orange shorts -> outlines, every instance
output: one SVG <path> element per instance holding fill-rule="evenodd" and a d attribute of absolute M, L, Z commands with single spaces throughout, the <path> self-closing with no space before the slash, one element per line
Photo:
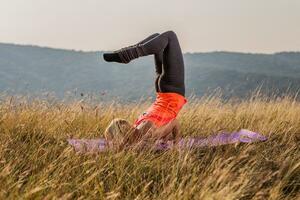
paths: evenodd
<path fill-rule="evenodd" d="M 141 115 L 136 119 L 134 123 L 134 127 L 138 127 L 137 126 L 144 121 L 148 120 L 153 122 L 157 126 L 155 127 L 160 127 L 166 124 L 172 120 L 175 119 L 179 112 L 183 106 L 187 101 L 187 99 L 183 96 L 177 93 L 174 93 L 170 92 L 166 93 L 157 92 L 157 96 L 155 102 Z"/>

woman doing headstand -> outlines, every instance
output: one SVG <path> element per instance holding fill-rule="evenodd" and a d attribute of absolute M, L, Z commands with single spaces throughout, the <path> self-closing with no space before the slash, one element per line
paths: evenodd
<path fill-rule="evenodd" d="M 114 119 L 107 128 L 105 132 L 105 137 L 108 139 L 121 139 L 123 145 L 130 144 L 146 139 L 164 139 L 176 141 L 179 137 L 179 124 L 176 117 L 183 106 L 187 101 L 185 97 L 184 70 L 184 65 L 183 56 L 177 36 L 173 31 L 167 31 L 161 34 L 156 33 L 148 37 L 135 45 L 129 46 L 113 52 L 103 54 L 104 59 L 108 62 L 128 63 L 132 60 L 142 56 L 154 55 L 156 71 L 155 90 L 156 88 L 156 100 L 145 112 L 136 119 L 133 125 L 123 119 Z"/>

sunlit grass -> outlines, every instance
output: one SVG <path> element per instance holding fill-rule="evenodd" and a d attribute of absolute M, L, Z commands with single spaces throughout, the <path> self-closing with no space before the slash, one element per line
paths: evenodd
<path fill-rule="evenodd" d="M 268 141 L 259 143 L 230 145 L 199 149 L 195 151 L 168 151 L 163 153 L 124 151 L 116 153 L 111 152 L 91 155 L 84 155 L 76 154 L 66 141 L 67 138 L 94 138 L 103 136 L 103 132 L 111 120 L 116 117 L 124 118 L 132 122 L 150 103 L 129 104 L 123 105 L 116 103 L 102 103 L 94 104 L 83 101 L 70 102 L 38 100 L 28 101 L 24 98 L 9 97 L 0 102 L 0 199 L 21 199 L 25 198 L 50 199 L 72 199 L 77 198 L 88 199 L 286 199 L 299 199 L 300 180 L 300 103 L 289 97 L 278 99 L 255 98 L 245 101 L 232 101 L 222 102 L 218 97 L 208 97 L 197 100 L 190 98 L 178 117 L 181 123 L 181 130 L 184 136 L 200 135 L 205 136 L 224 130 L 232 131 L 244 128 L 261 133 L 269 137 Z"/>

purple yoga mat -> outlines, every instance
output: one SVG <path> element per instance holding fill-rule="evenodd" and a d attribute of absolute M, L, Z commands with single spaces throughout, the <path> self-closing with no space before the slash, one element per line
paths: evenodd
<path fill-rule="evenodd" d="M 182 138 L 175 146 L 172 141 L 163 142 L 162 140 L 155 141 L 154 150 L 166 150 L 174 148 L 183 149 L 197 148 L 201 147 L 218 146 L 227 144 L 240 143 L 238 142 L 245 143 L 250 143 L 260 141 L 264 141 L 268 138 L 256 132 L 254 132 L 244 129 L 239 130 L 241 131 L 229 133 L 224 132 L 204 138 L 198 137 L 192 137 Z M 102 138 L 97 139 L 69 139 L 67 140 L 70 145 L 73 146 L 76 152 L 101 152 L 109 150 L 113 147 L 112 141 L 108 141 Z"/>

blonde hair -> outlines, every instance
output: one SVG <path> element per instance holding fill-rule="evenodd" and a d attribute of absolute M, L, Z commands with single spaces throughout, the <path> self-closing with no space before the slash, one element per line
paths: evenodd
<path fill-rule="evenodd" d="M 104 133 L 105 138 L 108 140 L 122 140 L 126 134 L 127 134 L 131 131 L 133 127 L 127 120 L 119 118 L 115 118 L 117 119 L 113 119 L 106 129 Z"/>

